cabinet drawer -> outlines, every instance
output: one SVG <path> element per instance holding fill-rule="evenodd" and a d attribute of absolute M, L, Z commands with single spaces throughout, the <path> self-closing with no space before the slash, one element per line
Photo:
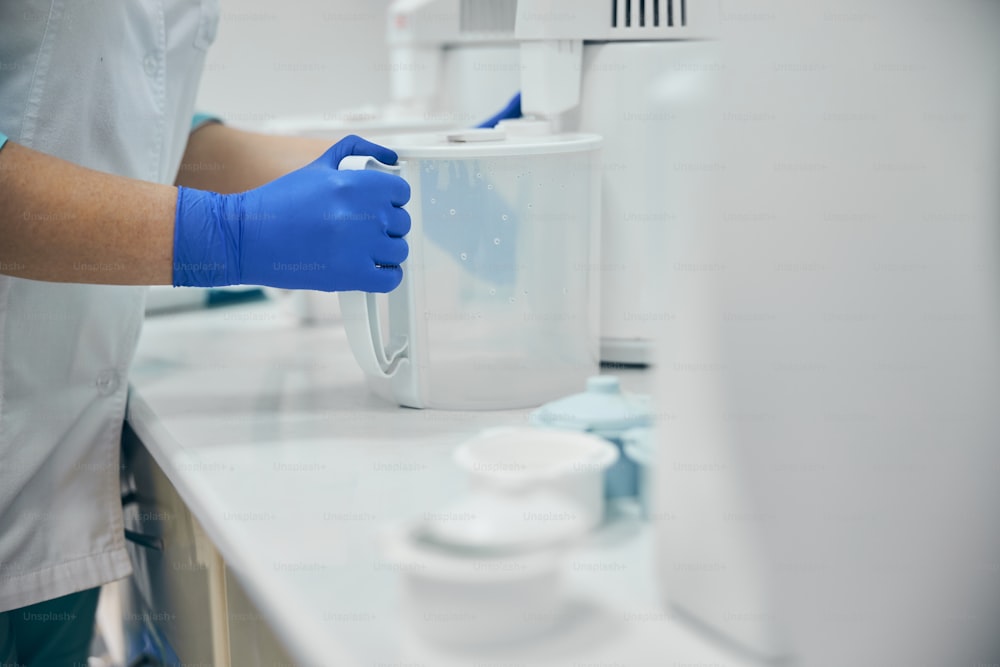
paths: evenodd
<path fill-rule="evenodd" d="M 226 581 L 227 614 L 230 644 L 230 657 L 234 666 L 245 667 L 283 667 L 296 664 L 283 649 L 258 611 L 232 573 L 227 568 Z"/>
<path fill-rule="evenodd" d="M 128 602 L 127 625 L 141 623 L 155 627 L 155 635 L 164 638 L 184 664 L 230 665 L 224 565 L 221 558 L 162 471 L 127 424 L 123 436 L 123 457 L 126 486 L 131 489 L 133 501 L 126 504 L 124 511 L 126 529 L 160 541 L 162 549 L 129 543 L 134 572 L 129 590 L 134 599 Z"/>

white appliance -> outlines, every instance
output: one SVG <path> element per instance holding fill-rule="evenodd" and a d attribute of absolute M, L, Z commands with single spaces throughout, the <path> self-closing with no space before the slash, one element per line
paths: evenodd
<path fill-rule="evenodd" d="M 386 45 L 389 50 L 390 99 L 388 103 L 334 111 L 324 111 L 272 119 L 260 125 L 261 129 L 276 133 L 338 138 L 352 132 L 368 137 L 451 128 L 472 127 L 492 116 L 518 91 L 520 83 L 519 51 L 513 36 L 515 2 L 510 0 L 460 1 L 397 0 L 388 7 L 386 27 Z"/>
<path fill-rule="evenodd" d="M 403 283 L 386 297 L 388 310 L 381 309 L 377 295 L 350 291 L 339 294 L 344 323 L 351 347 L 371 387 L 381 396 L 405 406 L 450 409 L 502 409 L 536 406 L 572 391 L 598 370 L 599 286 L 587 268 L 598 259 L 600 189 L 598 165 L 601 137 L 586 134 L 518 135 L 516 123 L 505 128 L 389 137 L 383 141 L 399 154 L 399 167 L 387 167 L 369 158 L 349 156 L 339 168 L 378 168 L 398 173 L 411 185 L 411 198 L 406 207 L 411 217 L 410 254 L 403 266 Z"/>

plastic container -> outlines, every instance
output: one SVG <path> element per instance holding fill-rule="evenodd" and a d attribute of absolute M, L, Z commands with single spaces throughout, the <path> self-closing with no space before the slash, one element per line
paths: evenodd
<path fill-rule="evenodd" d="M 601 438 L 588 434 L 526 427 L 487 430 L 456 448 L 454 458 L 458 465 L 468 472 L 472 488 L 478 492 L 521 494 L 548 491 L 574 504 L 581 516 L 540 516 L 538 521 L 557 522 L 577 522 L 588 530 L 600 524 L 604 517 L 605 471 L 619 459 L 618 449 Z"/>
<path fill-rule="evenodd" d="M 452 409 L 508 409 L 536 406 L 570 391 L 599 369 L 599 272 L 592 270 L 598 259 L 600 196 L 599 137 L 595 135 L 508 136 L 503 130 L 466 130 L 450 135 L 443 133 L 388 137 L 380 140 L 400 155 L 400 167 L 389 168 L 368 157 L 346 157 L 339 168 L 373 168 L 396 171 L 411 184 L 409 258 L 403 265 L 404 279 L 400 287 L 388 295 L 387 318 L 382 315 L 375 295 L 358 292 L 341 293 L 341 308 L 351 347 L 374 392 L 404 406 Z"/>
<path fill-rule="evenodd" d="M 613 376 L 593 376 L 586 381 L 586 392 L 574 394 L 547 404 L 532 413 L 529 419 L 533 425 L 549 428 L 555 428 L 592 433 L 608 440 L 623 454 L 623 434 L 630 429 L 650 426 L 652 421 L 649 396 L 622 392 L 619 379 Z M 638 471 L 635 462 L 622 455 L 607 472 L 606 495 L 610 498 L 636 495 L 638 490 Z"/>

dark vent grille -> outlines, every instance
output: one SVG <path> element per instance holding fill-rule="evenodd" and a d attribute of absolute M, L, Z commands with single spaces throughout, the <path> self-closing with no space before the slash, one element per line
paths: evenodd
<path fill-rule="evenodd" d="M 517 0 L 461 0 L 460 11 L 460 32 L 513 32 L 515 27 L 517 7 Z"/>
<path fill-rule="evenodd" d="M 611 0 L 611 27 L 616 28 L 673 27 L 686 26 L 686 0 Z"/>

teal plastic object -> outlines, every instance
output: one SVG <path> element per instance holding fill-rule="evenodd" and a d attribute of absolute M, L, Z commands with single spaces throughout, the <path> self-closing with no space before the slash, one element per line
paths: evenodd
<path fill-rule="evenodd" d="M 537 426 L 588 432 L 604 438 L 617 446 L 620 454 L 619 460 L 606 472 L 606 496 L 610 498 L 638 495 L 638 470 L 635 462 L 625 456 L 623 435 L 631 429 L 653 425 L 649 396 L 623 392 L 618 378 L 614 376 L 595 376 L 588 379 L 586 391 L 556 400 L 543 406 L 531 414 L 530 422 Z"/>
<path fill-rule="evenodd" d="M 217 123 L 221 124 L 223 122 L 221 118 L 213 115 L 200 112 L 197 112 L 193 115 L 189 132 L 193 132 L 208 123 Z"/>
<path fill-rule="evenodd" d="M 623 436 L 625 457 L 635 465 L 637 471 L 638 491 L 637 495 L 643 519 L 649 520 L 653 506 L 653 495 L 655 491 L 655 486 L 653 482 L 653 475 L 655 463 L 655 445 L 653 428 L 643 427 L 628 430 Z"/>

